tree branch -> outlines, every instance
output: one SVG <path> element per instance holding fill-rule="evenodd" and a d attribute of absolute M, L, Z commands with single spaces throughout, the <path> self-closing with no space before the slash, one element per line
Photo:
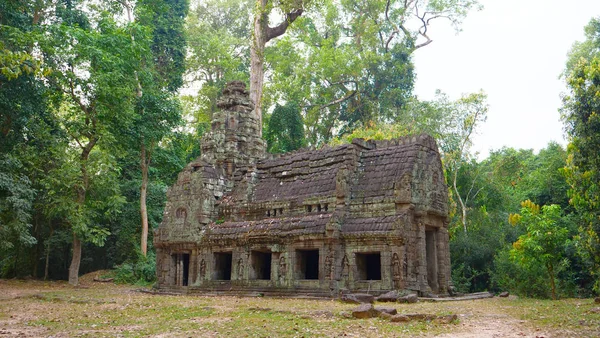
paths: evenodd
<path fill-rule="evenodd" d="M 284 34 L 290 24 L 294 22 L 298 17 L 302 15 L 303 11 L 301 7 L 286 14 L 285 20 L 278 25 L 274 27 L 267 27 L 266 32 L 266 37 L 265 42 L 267 42 L 274 38 L 275 38 Z"/>

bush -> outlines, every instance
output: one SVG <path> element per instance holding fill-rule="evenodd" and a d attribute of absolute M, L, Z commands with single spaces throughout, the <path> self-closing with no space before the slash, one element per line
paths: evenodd
<path fill-rule="evenodd" d="M 530 264 L 526 267 L 515 263 L 511 256 L 509 248 L 506 248 L 497 254 L 494 260 L 495 269 L 492 274 L 492 281 L 496 289 L 504 291 L 509 291 L 523 297 L 544 298 L 548 299 L 551 298 L 551 289 L 548 280 L 546 268 L 538 264 Z"/>
<path fill-rule="evenodd" d="M 155 266 L 156 268 L 156 258 L 154 252 L 148 252 L 148 255 L 145 257 L 139 253 L 136 262 L 127 261 L 115 268 L 115 283 L 148 285 L 153 283 L 156 279 Z"/>

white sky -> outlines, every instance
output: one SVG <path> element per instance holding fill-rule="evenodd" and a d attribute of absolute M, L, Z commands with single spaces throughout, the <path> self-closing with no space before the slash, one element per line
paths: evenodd
<path fill-rule="evenodd" d="M 551 140 L 566 144 L 558 110 L 561 105 L 560 94 L 566 91 L 564 83 L 559 77 L 565 66 L 566 56 L 573 43 L 584 39 L 583 29 L 592 17 L 600 17 L 600 0 L 480 0 L 484 6 L 483 11 L 470 13 L 462 26 L 462 31 L 456 36 L 453 29 L 440 21 L 430 28 L 430 37 L 435 41 L 415 52 L 414 59 L 417 75 L 415 92 L 422 99 L 432 99 L 436 88 L 456 99 L 463 93 L 475 92 L 482 88 L 488 95 L 489 110 L 487 122 L 482 126 L 474 139 L 473 151 L 480 152 L 479 159 L 486 157 L 490 150 L 497 150 L 504 146 L 538 150 L 544 148 Z"/>

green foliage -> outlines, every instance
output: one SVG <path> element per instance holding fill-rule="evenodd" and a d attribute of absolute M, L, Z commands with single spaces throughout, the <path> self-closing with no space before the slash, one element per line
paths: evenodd
<path fill-rule="evenodd" d="M 136 8 L 137 16 L 136 20 L 144 27 L 148 29 L 150 36 L 141 41 L 150 43 L 152 59 L 146 65 L 152 65 L 158 74 L 153 81 L 159 81 L 161 87 L 165 88 L 171 92 L 177 91 L 183 84 L 182 76 L 185 71 L 185 58 L 187 45 L 184 30 L 184 21 L 188 11 L 188 0 L 139 0 Z"/>
<path fill-rule="evenodd" d="M 395 121 L 403 122 L 400 115 L 411 99 L 414 80 L 414 69 L 411 58 L 414 51 L 429 44 L 430 40 L 424 33 L 440 14 L 458 27 L 468 11 L 477 7 L 476 1 L 460 1 L 444 2 L 432 1 L 414 2 L 373 0 L 365 1 L 346 0 L 341 2 L 324 1 L 296 21 L 287 34 L 265 50 L 265 57 L 273 71 L 269 75 L 268 86 L 265 90 L 265 106 L 271 106 L 283 101 L 301 103 L 303 109 L 308 141 L 313 145 L 329 142 L 333 137 L 352 132 L 358 128 L 365 128 Z"/>
<path fill-rule="evenodd" d="M 3 155 L 0 158 L 0 253 L 5 253 L 14 248 L 15 245 L 31 246 L 36 243 L 36 239 L 28 232 L 31 227 L 32 205 L 35 191 L 31 188 L 31 183 L 27 176 L 21 174 L 22 166 L 19 160 L 9 155 Z"/>
<path fill-rule="evenodd" d="M 535 264 L 530 264 L 526 265 L 517 263 L 513 258 L 508 248 L 497 253 L 493 262 L 495 267 L 492 279 L 493 285 L 499 290 L 507 290 L 520 296 L 525 297 L 542 298 L 544 299 L 551 298 L 551 288 L 548 282 L 546 269 L 543 265 Z"/>
<path fill-rule="evenodd" d="M 268 127 L 265 131 L 266 138 L 269 152 L 274 153 L 283 153 L 299 149 L 305 145 L 304 131 L 302 118 L 298 105 L 294 103 L 289 102 L 283 106 L 277 105 L 268 120 Z"/>
<path fill-rule="evenodd" d="M 514 243 L 511 252 L 511 257 L 517 265 L 526 269 L 536 266 L 541 266 L 545 267 L 548 280 L 551 287 L 552 298 L 556 300 L 556 284 L 555 279 L 561 267 L 564 263 L 564 255 L 565 247 L 568 242 L 568 229 L 561 224 L 562 211 L 559 205 L 549 205 L 540 207 L 529 200 L 525 200 L 521 205 L 522 206 L 519 218 L 511 218 L 524 225 L 526 229 L 526 234 L 520 236 L 518 240 Z"/>
<path fill-rule="evenodd" d="M 115 283 L 150 285 L 156 280 L 156 272 L 155 274 L 156 260 L 154 252 L 149 252 L 147 256 L 138 255 L 136 260 L 128 260 L 121 264 L 115 267 Z"/>
<path fill-rule="evenodd" d="M 193 108 L 191 111 L 197 123 L 209 122 L 213 112 L 217 110 L 216 103 L 226 83 L 235 80 L 248 81 L 249 73 L 249 68 L 251 28 L 250 15 L 252 8 L 252 2 L 247 0 L 210 0 L 196 3 L 188 15 L 185 27 L 189 48 L 186 71 L 190 80 L 194 83 L 199 84 L 200 88 L 196 94 L 186 98 Z"/>
<path fill-rule="evenodd" d="M 572 204 L 581 217 L 581 226 L 578 241 L 581 255 L 589 264 L 590 271 L 596 278 L 596 291 L 600 292 L 600 220 L 600 163 L 600 115 L 600 98 L 598 94 L 600 90 L 600 37 L 600 23 L 597 19 L 593 19 L 586 28 L 586 41 L 580 44 L 576 44 L 570 55 L 566 71 L 566 78 L 569 94 L 563 97 L 562 117 L 570 140 L 568 151 L 568 160 L 565 172 L 568 182 L 571 186 L 569 193 Z"/>

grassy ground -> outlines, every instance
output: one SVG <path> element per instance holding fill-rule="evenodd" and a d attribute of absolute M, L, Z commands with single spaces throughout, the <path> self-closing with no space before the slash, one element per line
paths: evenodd
<path fill-rule="evenodd" d="M 406 323 L 392 323 L 378 318 L 362 320 L 345 318 L 342 314 L 355 306 L 330 300 L 226 297 L 179 296 L 153 295 L 137 292 L 134 287 L 89 282 L 78 288 L 73 288 L 62 282 L 0 280 L 0 336 L 18 335 L 28 337 L 71 337 L 75 336 L 104 337 L 134 337 L 143 336 L 166 337 L 310 337 L 317 336 L 336 337 L 340 336 L 357 337 L 405 336 L 478 337 L 600 337 L 600 312 L 594 312 L 600 305 L 590 300 L 571 299 L 556 301 L 544 301 L 510 298 L 498 298 L 470 301 L 442 303 L 392 304 L 401 313 L 420 313 L 440 315 L 457 314 L 460 320 L 449 324 L 421 321 Z"/>

